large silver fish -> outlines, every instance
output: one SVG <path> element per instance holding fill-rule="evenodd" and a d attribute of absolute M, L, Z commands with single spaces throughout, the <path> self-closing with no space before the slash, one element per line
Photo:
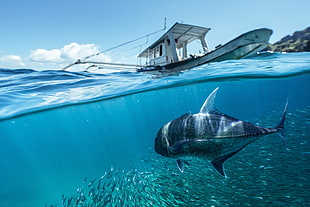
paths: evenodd
<path fill-rule="evenodd" d="M 199 113 L 192 115 L 188 113 L 166 124 L 159 130 L 156 138 L 155 139 L 155 151 L 161 155 L 177 159 L 177 165 L 180 171 L 184 172 L 184 160 L 190 158 L 199 158 L 210 161 L 215 170 L 221 175 L 226 177 L 223 167 L 225 161 L 237 153 L 246 146 L 258 139 L 262 136 L 277 132 L 281 132 L 280 136 L 284 139 L 283 132 L 285 118 L 286 114 L 287 104 L 286 104 L 282 119 L 276 127 L 272 128 L 266 128 L 255 125 L 248 122 L 242 121 L 222 113 L 217 110 L 214 106 L 214 102 L 218 88 L 216 88 L 208 97 L 202 106 Z"/>

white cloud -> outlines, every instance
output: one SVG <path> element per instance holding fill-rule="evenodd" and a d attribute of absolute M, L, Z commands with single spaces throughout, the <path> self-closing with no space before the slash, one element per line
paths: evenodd
<path fill-rule="evenodd" d="M 5 55 L 1 57 L 0 58 L 0 65 L 1 63 L 0 67 L 7 68 L 12 67 L 19 68 L 17 67 L 22 67 L 26 66 L 24 62 L 22 57 L 15 55 Z"/>
<path fill-rule="evenodd" d="M 31 51 L 29 58 L 31 61 L 40 62 L 57 63 L 70 61 L 74 61 L 89 55 L 95 54 L 99 52 L 98 47 L 94 44 L 85 44 L 71 43 L 69 44 L 64 46 L 63 48 L 59 49 L 45 50 L 47 49 L 38 49 Z"/>
<path fill-rule="evenodd" d="M 53 49 L 49 50 L 45 49 L 40 49 L 32 50 L 28 56 L 23 58 L 21 56 L 13 55 L 8 55 L 0 56 L 0 68 L 29 68 L 38 70 L 55 69 L 60 69 L 82 58 L 92 55 L 95 56 L 88 60 L 106 62 L 111 62 L 110 56 L 106 54 L 99 54 L 99 50 L 97 45 L 93 44 L 85 44 L 71 43 L 66 45 L 59 49 Z M 81 68 L 85 69 L 89 66 L 82 64 L 80 65 L 75 65 L 75 68 L 79 70 Z M 97 53 L 99 55 L 93 55 Z"/>
<path fill-rule="evenodd" d="M 53 62 L 57 63 L 57 62 L 61 61 L 61 51 L 58 49 L 49 50 L 43 49 L 36 49 L 38 50 L 31 51 L 31 53 L 29 57 L 31 61 L 40 62 Z"/>
<path fill-rule="evenodd" d="M 67 45 L 60 49 L 62 58 L 68 60 L 75 60 L 91 55 L 95 54 L 99 52 L 98 47 L 94 44 L 84 44 L 80 45 L 76 43 L 72 43 Z"/>

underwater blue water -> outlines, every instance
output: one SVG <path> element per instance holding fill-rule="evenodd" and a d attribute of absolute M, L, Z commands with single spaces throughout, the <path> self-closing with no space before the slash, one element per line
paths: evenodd
<path fill-rule="evenodd" d="M 83 72 L 51 71 L 36 71 L 28 69 L 0 69 L 0 206 L 80 206 L 97 202 L 98 206 L 180 206 L 306 206 L 310 199 L 310 93 L 310 53 L 277 54 L 264 53 L 251 58 L 207 64 L 182 73 L 151 74 L 132 72 L 117 72 L 106 74 L 95 74 Z M 173 160 L 156 154 L 153 147 L 155 135 L 162 125 L 188 112 L 197 113 L 206 98 L 216 87 L 220 87 L 216 100 L 216 105 L 219 110 L 236 118 L 269 127 L 275 126 L 279 121 L 287 99 L 289 98 L 288 116 L 285 127 L 288 151 L 277 135 L 266 136 L 251 144 L 227 161 L 225 167 L 228 178 L 221 178 L 206 162 L 194 160 L 183 174 L 179 172 Z M 99 198 L 92 195 L 99 195 L 99 191 L 104 195 Z"/>

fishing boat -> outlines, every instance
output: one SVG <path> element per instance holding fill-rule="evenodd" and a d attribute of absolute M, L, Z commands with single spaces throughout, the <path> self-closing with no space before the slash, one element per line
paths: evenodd
<path fill-rule="evenodd" d="M 268 46 L 269 39 L 272 33 L 272 30 L 266 28 L 256 29 L 243 34 L 223 45 L 217 46 L 214 50 L 210 51 L 205 37 L 210 30 L 210 28 L 203 27 L 186 24 L 175 23 L 170 29 L 151 45 L 138 55 L 139 58 L 145 58 L 147 61 L 147 65 L 138 69 L 139 72 L 150 71 L 180 70 L 184 70 L 188 69 L 211 62 L 222 61 L 232 59 L 237 59 L 249 57 L 264 49 Z M 188 54 L 188 48 L 191 43 L 197 40 L 201 43 L 201 52 Z"/>
<path fill-rule="evenodd" d="M 252 30 L 241 35 L 223 45 L 219 45 L 212 50 L 209 49 L 206 39 L 206 35 L 211 29 L 203 27 L 187 24 L 176 23 L 158 39 L 139 54 L 138 57 L 146 64 L 133 64 L 93 61 L 89 61 L 88 59 L 116 48 L 126 45 L 127 43 L 122 44 L 90 56 L 80 59 L 64 68 L 65 70 L 74 65 L 87 64 L 92 64 L 84 70 L 89 70 L 90 68 L 105 69 L 108 67 L 114 67 L 134 69 L 139 72 L 161 72 L 182 71 L 211 62 L 245 58 L 253 55 L 267 47 L 272 31 L 271 29 L 264 28 Z M 128 42 L 128 44 L 140 39 L 162 31 L 160 30 Z M 201 48 L 196 52 L 190 52 L 193 49 Z M 194 44 L 198 42 L 200 46 Z"/>

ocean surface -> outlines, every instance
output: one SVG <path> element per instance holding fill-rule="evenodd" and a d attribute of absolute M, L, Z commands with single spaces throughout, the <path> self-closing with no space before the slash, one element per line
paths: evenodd
<path fill-rule="evenodd" d="M 155 74 L 139 73 L 132 71 L 122 71 L 102 74 L 48 70 L 38 71 L 27 69 L 0 69 L 0 207 L 79 206 L 235 206 L 309 206 L 310 199 L 310 53 L 293 53 L 289 54 L 263 53 L 251 58 L 211 63 L 184 72 Z M 182 174 L 177 168 L 175 160 L 158 155 L 154 150 L 154 140 L 159 129 L 168 122 L 188 112 L 197 113 L 207 97 L 216 87 L 220 87 L 215 102 L 218 110 L 236 118 L 266 127 L 273 127 L 279 124 L 287 98 L 289 102 L 285 128 L 286 146 L 277 134 L 265 136 L 246 147 L 224 163 L 227 179 L 216 173 L 207 161 L 193 159 Z"/>

